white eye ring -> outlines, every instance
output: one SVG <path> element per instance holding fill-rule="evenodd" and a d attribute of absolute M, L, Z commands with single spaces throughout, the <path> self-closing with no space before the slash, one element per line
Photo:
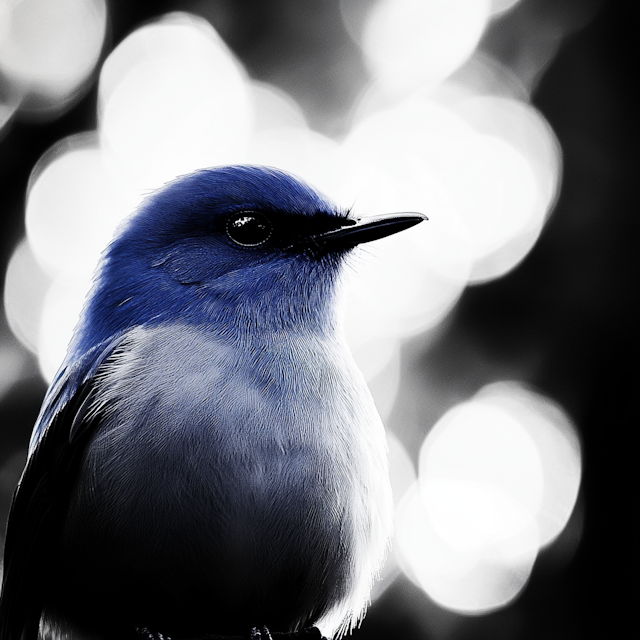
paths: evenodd
<path fill-rule="evenodd" d="M 273 232 L 273 227 L 267 217 L 260 213 L 252 211 L 243 211 L 233 214 L 228 220 L 226 226 L 226 234 L 228 238 L 236 244 L 245 247 L 254 247 L 259 246 L 268 241 Z"/>

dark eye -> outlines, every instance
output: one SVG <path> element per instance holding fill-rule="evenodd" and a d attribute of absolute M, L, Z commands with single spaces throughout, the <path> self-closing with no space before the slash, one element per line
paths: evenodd
<path fill-rule="evenodd" d="M 258 246 L 266 242 L 272 234 L 272 226 L 270 222 L 264 215 L 252 211 L 238 213 L 232 216 L 227 222 L 226 231 L 227 235 L 232 241 L 241 246 L 250 247 Z"/>

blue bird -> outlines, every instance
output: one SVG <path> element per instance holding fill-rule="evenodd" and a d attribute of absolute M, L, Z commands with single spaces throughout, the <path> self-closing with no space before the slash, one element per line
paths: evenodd
<path fill-rule="evenodd" d="M 71 639 L 120 640 L 148 632 L 150 637 L 194 638 L 205 634 L 238 635 L 262 625 L 275 632 L 292 633 L 317 624 L 328 635 L 342 635 L 361 619 L 390 537 L 392 509 L 384 431 L 368 390 L 345 344 L 338 313 L 341 268 L 356 245 L 402 231 L 426 219 L 421 214 L 394 214 L 358 222 L 297 178 L 275 169 L 247 165 L 202 170 L 177 179 L 149 197 L 119 231 L 104 253 L 64 363 L 48 391 L 31 439 L 28 461 L 13 500 L 7 528 L 0 619 L 0 640 Z"/>

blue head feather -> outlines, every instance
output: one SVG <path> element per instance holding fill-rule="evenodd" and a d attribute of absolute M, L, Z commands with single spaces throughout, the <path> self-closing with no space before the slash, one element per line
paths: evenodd
<path fill-rule="evenodd" d="M 126 221 L 104 254 L 96 275 L 95 282 L 70 350 L 70 357 L 75 358 L 113 335 L 137 325 L 153 326 L 169 319 L 209 326 L 221 331 L 241 326 L 322 323 L 331 309 L 331 292 L 344 251 L 322 252 L 297 241 L 344 225 L 348 214 L 303 182 L 277 169 L 252 166 L 230 166 L 203 170 L 177 179 L 145 200 L 136 213 Z M 230 216 L 248 211 L 265 215 L 274 227 L 268 242 L 256 247 L 239 246 L 228 237 L 226 229 Z"/>

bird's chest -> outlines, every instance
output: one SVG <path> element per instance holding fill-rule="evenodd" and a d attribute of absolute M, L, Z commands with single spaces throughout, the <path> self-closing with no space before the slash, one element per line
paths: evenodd
<path fill-rule="evenodd" d="M 88 447 L 66 523 L 67 547 L 88 571 L 101 576 L 114 570 L 128 574 L 134 582 L 144 575 L 160 584 L 172 577 L 162 593 L 170 593 L 179 582 L 182 593 L 190 593 L 190 585 L 205 583 L 210 592 L 215 584 L 246 585 L 257 570 L 277 592 L 280 581 L 293 586 L 301 572 L 323 581 L 332 570 L 337 583 L 349 581 L 345 575 L 358 535 L 366 546 L 377 496 L 385 503 L 384 439 L 376 412 L 359 377 L 335 346 L 319 343 L 274 345 L 244 352 L 188 332 L 135 340 L 128 351 L 108 367 L 98 392 L 101 423 Z"/>
<path fill-rule="evenodd" d="M 343 466 L 350 466 L 352 475 L 358 473 L 359 455 L 365 461 L 370 458 L 372 439 L 361 435 L 379 431 L 379 419 L 359 375 L 338 345 L 320 340 L 286 340 L 232 347 L 188 331 L 176 337 L 135 342 L 132 350 L 109 366 L 96 395 L 102 406 L 102 422 L 88 448 L 94 474 L 112 475 L 119 466 L 124 478 L 132 472 L 123 466 L 145 469 L 151 483 L 164 484 L 163 474 L 188 482 L 198 478 L 214 487 L 227 487 L 234 477 L 244 486 L 266 486 L 276 481 L 279 493 L 315 478 L 339 474 Z"/>

